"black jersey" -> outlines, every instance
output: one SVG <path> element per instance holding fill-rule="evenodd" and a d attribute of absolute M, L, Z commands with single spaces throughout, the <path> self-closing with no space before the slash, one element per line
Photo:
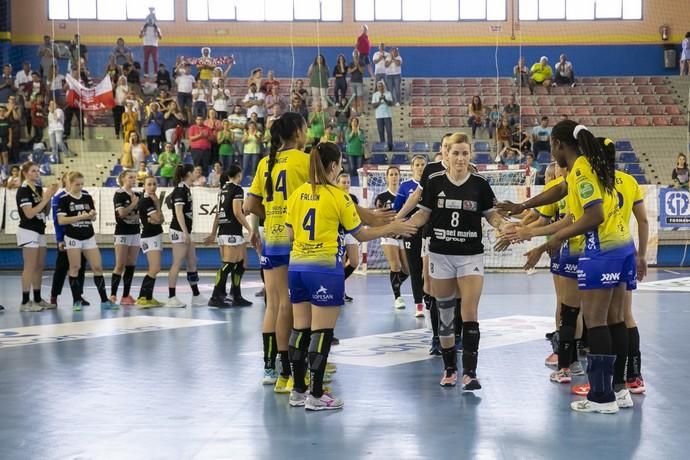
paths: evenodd
<path fill-rule="evenodd" d="M 138 211 L 142 226 L 141 238 L 146 238 L 156 236 L 163 233 L 162 225 L 149 222 L 149 217 L 155 212 L 159 210 L 151 197 L 145 194 L 144 193 L 138 204 Z"/>
<path fill-rule="evenodd" d="M 0 152 L 8 151 L 5 149 L 8 149 L 7 145 L 9 141 L 9 138 L 11 126 L 11 120 L 9 116 L 4 118 L 0 118 Z"/>
<path fill-rule="evenodd" d="M 176 206 L 181 205 L 184 216 L 185 224 L 187 228 L 187 231 L 191 233 L 192 229 L 193 215 L 193 209 L 192 194 L 190 188 L 184 183 L 179 183 L 174 189 L 169 199 L 169 206 L 173 211 L 172 220 L 170 228 L 179 231 L 183 231 L 177 219 L 175 208 Z"/>
<path fill-rule="evenodd" d="M 16 202 L 20 220 L 19 227 L 28 230 L 41 234 L 45 234 L 46 220 L 46 212 L 50 205 L 49 204 L 32 218 L 30 220 L 25 214 L 24 207 L 34 207 L 42 201 L 42 186 L 30 186 L 26 181 L 17 189 Z"/>
<path fill-rule="evenodd" d="M 244 200 L 244 192 L 242 188 L 236 184 L 228 181 L 219 193 L 218 198 L 218 206 L 217 210 L 218 216 L 218 235 L 231 235 L 242 236 L 242 225 L 237 219 L 234 213 L 233 206 L 235 200 Z"/>
<path fill-rule="evenodd" d="M 438 254 L 455 255 L 473 255 L 483 253 L 482 234 L 482 218 L 485 212 L 493 208 L 495 203 L 495 195 L 487 181 L 482 177 L 476 174 L 471 174 L 460 184 L 453 183 L 445 172 L 439 172 L 430 176 L 422 195 L 422 200 L 419 207 L 431 212 L 430 221 L 430 251 Z"/>
<path fill-rule="evenodd" d="M 68 217 L 73 217 L 88 213 L 92 210 L 96 209 L 92 197 L 84 192 L 78 198 L 67 193 L 58 201 L 58 215 L 62 215 Z M 91 220 L 82 220 L 64 226 L 65 236 L 78 240 L 86 240 L 94 236 L 93 224 Z"/>
<path fill-rule="evenodd" d="M 421 178 L 419 182 L 419 188 L 423 190 L 426 186 L 431 175 L 437 173 L 441 171 L 446 171 L 447 167 L 442 161 L 437 161 L 435 162 L 431 162 L 426 165 L 423 171 Z"/>
<path fill-rule="evenodd" d="M 374 204 L 376 208 L 388 209 L 392 209 L 395 201 L 396 195 L 392 193 L 388 190 L 377 195 L 374 201 Z"/>
<path fill-rule="evenodd" d="M 113 197 L 113 202 L 115 213 L 116 226 L 115 227 L 115 235 L 127 235 L 138 234 L 140 230 L 140 218 L 136 208 L 133 209 L 128 215 L 123 218 L 118 215 L 118 210 L 129 207 L 132 201 L 132 197 L 123 188 L 116 191 Z M 141 199 L 141 192 L 131 192 L 140 199 Z"/>

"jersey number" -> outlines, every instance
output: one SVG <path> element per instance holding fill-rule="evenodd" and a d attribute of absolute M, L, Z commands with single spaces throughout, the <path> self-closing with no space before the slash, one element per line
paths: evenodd
<path fill-rule="evenodd" d="M 314 241 L 315 229 L 315 208 L 310 208 L 307 212 L 303 221 L 302 226 L 304 230 L 309 232 L 309 239 Z"/>
<path fill-rule="evenodd" d="M 276 193 L 281 192 L 283 196 L 283 200 L 287 200 L 288 196 L 287 195 L 286 174 L 286 170 L 283 170 L 278 173 L 273 191 L 270 197 L 267 198 L 267 201 L 273 201 L 273 195 Z M 270 176 L 268 172 L 265 173 L 266 180 L 270 180 Z"/>
<path fill-rule="evenodd" d="M 457 227 L 459 224 L 460 216 L 459 212 L 453 212 L 451 215 L 451 226 L 453 227 Z"/>

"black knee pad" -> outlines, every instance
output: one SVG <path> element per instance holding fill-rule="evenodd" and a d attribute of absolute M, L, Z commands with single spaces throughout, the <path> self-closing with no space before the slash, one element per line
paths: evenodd
<path fill-rule="evenodd" d="M 293 329 L 289 341 L 289 358 L 291 362 L 302 361 L 306 359 L 309 348 L 311 331 L 310 329 Z"/>
<path fill-rule="evenodd" d="M 334 329 L 323 329 L 312 332 L 308 351 L 310 368 L 312 372 L 325 369 L 326 361 L 331 348 L 331 344 L 334 333 Z"/>
<path fill-rule="evenodd" d="M 560 341 L 572 341 L 575 339 L 575 335 L 577 323 L 577 319 L 579 314 L 579 309 L 561 303 L 560 325 L 559 329 Z"/>
<path fill-rule="evenodd" d="M 476 354 L 478 353 L 478 349 L 480 338 L 480 333 L 479 326 L 478 322 L 465 321 L 463 324 L 462 342 L 463 344 L 463 353 L 468 352 L 466 353 Z"/>
<path fill-rule="evenodd" d="M 199 277 L 198 272 L 187 272 L 187 281 L 190 283 L 198 283 L 199 279 Z"/>

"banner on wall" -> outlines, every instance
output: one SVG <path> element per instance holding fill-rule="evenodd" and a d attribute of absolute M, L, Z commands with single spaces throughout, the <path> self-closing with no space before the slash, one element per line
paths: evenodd
<path fill-rule="evenodd" d="M 690 228 L 690 191 L 684 190 L 679 190 L 672 188 L 660 188 L 657 201 L 659 208 L 660 227 L 664 229 L 675 228 Z"/>
<path fill-rule="evenodd" d="M 114 106 L 114 102 L 112 84 L 110 78 L 105 78 L 94 88 L 88 88 L 68 74 L 65 78 L 71 90 L 67 95 L 67 104 L 70 106 L 76 106 L 85 111 L 103 111 L 112 109 Z"/>

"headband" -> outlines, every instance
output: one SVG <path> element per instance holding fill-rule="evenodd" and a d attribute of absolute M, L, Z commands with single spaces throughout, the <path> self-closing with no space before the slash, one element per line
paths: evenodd
<path fill-rule="evenodd" d="M 581 130 L 589 131 L 587 127 L 581 124 L 578 124 L 575 128 L 573 132 L 573 135 L 575 139 L 576 141 Z"/>

